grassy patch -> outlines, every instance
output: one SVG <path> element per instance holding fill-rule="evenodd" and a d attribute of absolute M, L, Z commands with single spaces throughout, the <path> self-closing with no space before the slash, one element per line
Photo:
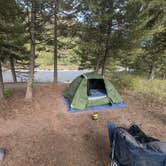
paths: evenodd
<path fill-rule="evenodd" d="M 166 80 L 162 80 L 156 79 L 152 80 L 148 80 L 144 77 L 139 76 L 130 74 L 116 73 L 118 74 L 113 74 L 109 75 L 109 77 L 114 84 L 118 88 L 121 90 L 125 90 L 126 89 L 131 90 L 137 93 L 142 94 L 142 96 L 143 96 L 150 99 L 150 100 L 153 99 L 162 103 L 163 104 L 165 103 L 166 97 Z"/>
<path fill-rule="evenodd" d="M 5 98 L 6 96 L 7 98 L 12 96 L 13 94 L 13 89 L 11 88 L 5 88 L 4 91 Z"/>

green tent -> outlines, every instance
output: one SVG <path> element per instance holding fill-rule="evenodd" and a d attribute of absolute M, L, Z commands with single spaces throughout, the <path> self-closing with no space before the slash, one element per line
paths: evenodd
<path fill-rule="evenodd" d="M 64 95 L 64 96 L 70 105 L 71 108 L 84 110 L 91 106 L 95 106 L 107 104 L 112 103 L 110 104 L 115 104 L 122 103 L 122 99 L 121 97 L 110 81 L 103 76 L 95 72 L 91 72 L 89 73 L 83 74 L 79 76 L 72 82 L 67 90 Z"/>

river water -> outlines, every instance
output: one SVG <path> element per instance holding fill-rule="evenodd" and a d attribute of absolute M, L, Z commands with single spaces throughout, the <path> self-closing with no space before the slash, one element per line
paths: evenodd
<path fill-rule="evenodd" d="M 58 70 L 58 81 L 61 82 L 70 82 L 75 78 L 80 75 L 87 72 L 90 72 L 90 70 Z M 53 80 L 53 70 L 37 70 L 39 71 L 35 71 L 35 78 L 34 76 L 35 82 L 52 82 Z M 4 82 L 13 82 L 11 71 L 8 70 L 3 72 L 3 76 Z M 26 71 L 22 71 L 22 72 L 17 73 L 17 78 L 18 82 L 22 82 L 27 80 L 27 75 Z"/>

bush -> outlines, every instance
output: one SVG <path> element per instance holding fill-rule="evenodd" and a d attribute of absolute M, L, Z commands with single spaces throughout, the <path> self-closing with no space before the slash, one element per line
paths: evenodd
<path fill-rule="evenodd" d="M 137 78 L 132 76 L 133 75 L 118 73 L 114 73 L 116 74 L 111 74 L 113 75 L 109 76 L 114 85 L 118 88 L 123 89 L 134 89 L 135 85 L 135 83 L 136 85 L 138 80 Z"/>
<path fill-rule="evenodd" d="M 6 88 L 5 87 L 4 92 L 5 97 L 11 97 L 13 94 L 13 89 L 11 88 Z"/>
<path fill-rule="evenodd" d="M 119 90 L 123 90 L 126 89 L 136 91 L 134 92 L 139 93 L 147 97 L 152 98 L 161 102 L 162 102 L 163 104 L 166 99 L 166 80 L 161 80 L 157 79 L 151 80 L 147 80 L 147 78 L 139 76 L 132 74 L 119 73 L 116 73 L 107 75 L 111 80 L 111 81 Z"/>

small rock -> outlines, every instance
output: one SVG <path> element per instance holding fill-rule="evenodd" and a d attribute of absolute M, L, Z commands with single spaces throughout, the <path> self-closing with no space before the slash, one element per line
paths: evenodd
<path fill-rule="evenodd" d="M 5 149 L 1 148 L 0 148 L 0 161 L 4 160 L 5 156 Z"/>

